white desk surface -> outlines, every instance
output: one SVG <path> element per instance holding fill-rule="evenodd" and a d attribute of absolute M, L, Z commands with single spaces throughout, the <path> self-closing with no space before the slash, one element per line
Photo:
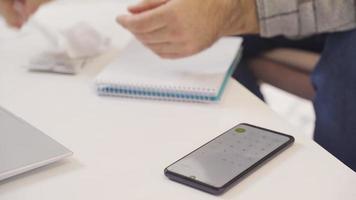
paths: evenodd
<path fill-rule="evenodd" d="M 164 200 L 201 199 L 207 200 L 212 199 L 266 199 L 270 200 L 287 199 L 354 200 L 356 196 L 356 174 L 312 141 L 303 138 L 302 135 L 236 82 L 231 80 L 221 103 L 213 105 L 166 102 L 98 97 L 92 89 L 92 80 L 110 59 L 108 55 L 92 60 L 80 75 L 70 76 L 35 73 L 29 73 L 22 67 L 31 55 L 37 54 L 42 40 L 37 38 L 29 31 L 16 38 L 0 25 L 0 105 L 15 113 L 71 149 L 75 153 L 73 157 L 62 162 L 27 173 L 0 183 L 0 200 L 74 200 L 121 199 L 130 200 L 147 199 Z M 294 135 L 296 139 L 295 145 L 270 162 L 222 196 L 216 197 L 170 181 L 162 173 L 166 166 L 233 126 L 243 122 L 250 123 Z M 128 39 L 128 34 L 116 26 L 122 46 Z M 118 10 L 122 11 L 125 6 L 118 3 Z"/>

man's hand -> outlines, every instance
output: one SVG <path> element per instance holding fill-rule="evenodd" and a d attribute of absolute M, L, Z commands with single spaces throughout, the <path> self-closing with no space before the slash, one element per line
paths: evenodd
<path fill-rule="evenodd" d="M 2 15 L 5 19 L 7 23 L 11 26 L 19 28 L 27 21 L 32 14 L 34 14 L 39 7 L 50 0 L 0 0 L 0 15 Z"/>
<path fill-rule="evenodd" d="M 138 4 L 128 8 L 132 15 L 123 15 L 118 17 L 117 21 L 124 27 L 130 31 L 146 46 L 163 58 L 179 58 L 193 55 L 209 47 L 222 36 L 243 34 L 258 33 L 259 29 L 257 17 L 256 4 L 255 0 L 145 0 Z"/>

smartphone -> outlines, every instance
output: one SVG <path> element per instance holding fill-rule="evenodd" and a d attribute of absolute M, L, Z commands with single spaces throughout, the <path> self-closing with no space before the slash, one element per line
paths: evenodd
<path fill-rule="evenodd" d="M 248 124 L 240 124 L 227 131 L 176 162 L 166 168 L 164 172 L 167 177 L 172 180 L 195 188 L 215 195 L 220 195 L 226 191 L 256 169 L 294 143 L 294 137 L 285 134 Z"/>

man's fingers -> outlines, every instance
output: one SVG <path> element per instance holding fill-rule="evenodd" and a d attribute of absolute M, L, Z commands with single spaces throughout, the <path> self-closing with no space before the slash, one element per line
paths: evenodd
<path fill-rule="evenodd" d="M 155 53 L 160 56 L 163 57 L 162 55 L 174 55 L 173 58 L 180 58 L 184 57 L 191 56 L 199 52 L 199 49 L 196 48 L 188 43 L 176 42 L 173 43 L 169 42 L 164 42 L 166 43 L 148 44 L 143 43 L 144 45 L 150 49 Z"/>
<path fill-rule="evenodd" d="M 40 5 L 36 3 L 27 2 L 25 5 L 25 14 L 28 18 L 29 17 L 36 12 Z"/>
<path fill-rule="evenodd" d="M 117 18 L 118 23 L 129 30 L 134 33 L 148 33 L 162 28 L 165 27 L 167 22 L 165 14 L 165 8 L 161 7 L 156 9 L 138 14 L 132 15 L 122 15 Z"/>
<path fill-rule="evenodd" d="M 0 12 L 3 16 L 8 24 L 11 26 L 19 28 L 25 23 L 28 19 L 39 7 L 41 5 L 51 0 L 0 0 Z"/>
<path fill-rule="evenodd" d="M 164 43 L 150 44 L 146 44 L 144 43 L 145 46 L 149 48 L 154 52 L 159 55 L 166 54 L 170 54 L 179 55 L 188 53 L 186 51 L 185 53 L 184 45 L 180 43 L 172 43 L 166 42 Z"/>
<path fill-rule="evenodd" d="M 17 15 L 9 16 L 8 14 L 7 18 L 5 15 L 5 20 L 8 25 L 12 27 L 21 28 L 21 27 L 23 24 L 22 18 L 19 16 L 15 16 Z"/>
<path fill-rule="evenodd" d="M 139 33 L 135 34 L 135 37 L 143 43 L 148 44 L 153 44 L 169 42 L 169 41 L 172 42 L 172 39 L 166 27 L 164 27 L 148 33 Z"/>
<path fill-rule="evenodd" d="M 25 4 L 24 0 L 14 0 L 13 3 L 13 7 L 16 13 L 20 16 L 22 21 L 24 22 L 28 20 L 29 16 L 28 16 L 26 11 Z"/>
<path fill-rule="evenodd" d="M 154 9 L 166 3 L 167 3 L 168 0 L 144 0 L 139 3 L 135 5 L 128 7 L 129 12 L 133 13 L 131 14 L 137 14 L 146 11 Z"/>
<path fill-rule="evenodd" d="M 178 54 L 158 54 L 161 58 L 168 59 L 177 59 L 182 58 L 185 56 Z"/>
<path fill-rule="evenodd" d="M 24 2 L 25 12 L 26 16 L 29 17 L 36 12 L 41 5 L 50 1 L 51 0 L 28 0 Z"/>
<path fill-rule="evenodd" d="M 12 1 L 2 1 L 0 4 L 0 11 L 3 16 L 5 19 L 8 25 L 19 28 L 21 27 L 23 22 L 22 17 L 16 10 Z"/>
<path fill-rule="evenodd" d="M 177 49 L 176 45 L 167 42 L 167 43 L 150 44 L 145 44 L 144 42 L 144 45 L 151 49 L 154 52 L 159 55 L 164 54 L 173 54 L 177 53 L 178 49 Z"/>

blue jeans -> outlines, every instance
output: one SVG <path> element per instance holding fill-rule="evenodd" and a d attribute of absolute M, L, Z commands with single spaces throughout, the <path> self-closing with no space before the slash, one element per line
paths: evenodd
<path fill-rule="evenodd" d="M 268 50 L 279 47 L 285 47 L 308 50 L 321 53 L 321 59 L 317 65 L 311 77 L 316 91 L 316 96 L 314 100 L 314 105 L 316 116 L 316 125 L 314 137 L 315 141 L 332 154 L 356 172 L 356 30 L 352 31 L 315 36 L 301 40 L 290 40 L 280 37 L 269 39 L 265 39 L 255 36 L 246 36 L 244 45 L 245 51 L 242 62 L 235 72 L 234 77 L 259 97 L 263 98 L 255 78 L 252 73 L 245 65 L 245 61 L 256 56 L 261 53 Z"/>

